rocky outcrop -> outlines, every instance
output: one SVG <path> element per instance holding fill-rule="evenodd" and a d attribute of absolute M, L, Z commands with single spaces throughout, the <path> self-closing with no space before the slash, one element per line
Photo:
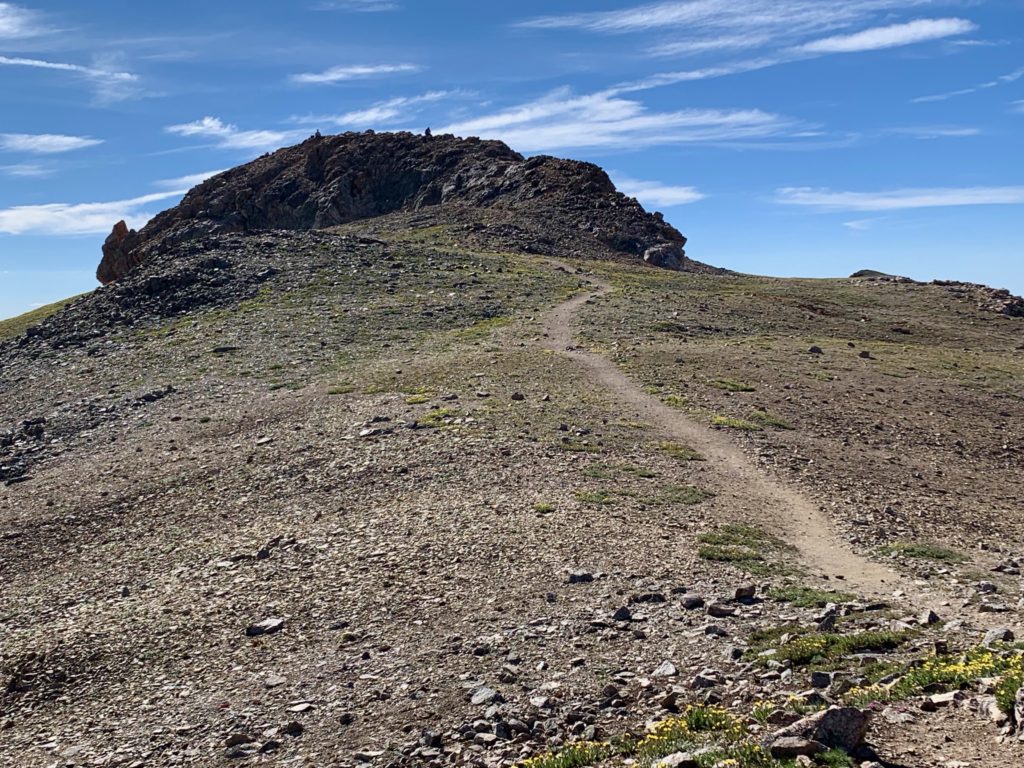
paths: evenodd
<path fill-rule="evenodd" d="M 129 229 L 125 221 L 121 220 L 114 226 L 113 230 L 104 243 L 102 247 L 103 258 L 97 272 L 97 278 L 101 283 L 106 284 L 127 272 L 138 264 L 141 260 L 134 253 L 141 240 L 137 232 Z"/>
<path fill-rule="evenodd" d="M 934 280 L 930 284 L 944 288 L 957 299 L 975 305 L 979 310 L 1000 314 L 1011 317 L 1024 318 L 1024 298 L 1012 294 L 1009 290 L 994 288 L 980 284 L 949 280 Z M 873 270 L 862 270 L 851 275 L 851 279 L 882 283 L 911 283 L 920 285 L 924 284 L 906 277 L 890 275 Z"/>
<path fill-rule="evenodd" d="M 955 281 L 934 281 L 933 284 L 944 287 L 956 296 L 975 304 L 980 310 L 994 312 L 1012 317 L 1024 317 L 1024 298 L 1011 294 L 1007 289 L 996 289 L 985 285 Z"/>
<path fill-rule="evenodd" d="M 155 253 L 163 253 L 186 241 L 221 233 L 323 229 L 402 211 L 428 211 L 440 222 L 468 221 L 493 230 L 494 237 L 504 236 L 511 250 L 526 240 L 530 250 L 560 255 L 628 256 L 670 269 L 698 268 L 684 256 L 685 238 L 657 214 L 647 213 L 637 201 L 618 192 L 605 172 L 593 164 L 542 156 L 527 159 L 500 142 L 442 136 L 366 132 L 314 137 L 211 178 L 189 192 L 178 206 L 160 214 L 137 233 L 119 221 L 105 244 L 97 276 L 105 284 L 118 279 Z"/>

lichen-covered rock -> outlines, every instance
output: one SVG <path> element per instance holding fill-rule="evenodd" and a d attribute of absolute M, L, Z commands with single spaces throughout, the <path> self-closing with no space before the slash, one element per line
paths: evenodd
<path fill-rule="evenodd" d="M 769 747 L 784 740 L 797 739 L 816 742 L 830 749 L 840 749 L 851 753 L 863 744 L 871 720 L 868 712 L 855 708 L 834 706 L 829 709 L 813 714 L 774 733 L 768 740 Z"/>
<path fill-rule="evenodd" d="M 1014 721 L 1019 732 L 1024 736 L 1024 686 L 1022 686 L 1016 694 L 1014 712 Z"/>
<path fill-rule="evenodd" d="M 687 261 L 683 247 L 687 240 L 658 214 L 648 214 L 637 201 L 618 192 L 606 173 L 593 164 L 542 156 L 526 159 L 499 141 L 369 131 L 311 138 L 215 176 L 190 191 L 178 206 L 162 213 L 136 233 L 120 221 L 105 244 L 97 276 L 104 284 L 120 278 L 146 259 L 197 238 L 232 232 L 323 229 L 401 211 L 433 213 L 436 224 L 465 221 L 488 231 L 490 242 L 518 249 L 555 255 L 603 255 L 602 251 L 631 256 L 668 269 L 703 267 Z"/>
<path fill-rule="evenodd" d="M 789 736 L 775 739 L 771 744 L 770 751 L 772 757 L 781 760 L 790 760 L 802 756 L 813 756 L 826 750 L 825 746 L 819 742 L 813 740 Z"/>

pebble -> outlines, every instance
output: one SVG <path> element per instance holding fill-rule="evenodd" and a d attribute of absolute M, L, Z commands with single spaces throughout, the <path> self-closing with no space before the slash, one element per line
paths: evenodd
<path fill-rule="evenodd" d="M 490 704 L 496 701 L 500 698 L 500 694 L 495 690 L 485 686 L 481 686 L 474 691 L 471 698 L 471 703 L 475 706 L 481 706 L 486 704 Z"/>
<path fill-rule="evenodd" d="M 632 620 L 633 616 L 632 612 L 627 606 L 622 606 L 613 613 L 612 620 L 619 622 L 627 622 Z"/>
<path fill-rule="evenodd" d="M 269 618 L 255 624 L 249 626 L 246 630 L 246 636 L 255 637 L 275 633 L 281 630 L 285 624 L 285 620 L 280 618 Z"/>
<path fill-rule="evenodd" d="M 983 641 L 983 645 L 988 646 L 1000 642 L 1012 642 L 1016 639 L 1014 634 L 1009 628 L 995 628 L 986 632 Z"/>
<path fill-rule="evenodd" d="M 737 609 L 724 603 L 715 602 L 707 606 L 706 613 L 711 616 L 717 618 L 729 618 L 737 615 Z"/>
<path fill-rule="evenodd" d="M 677 675 L 678 671 L 674 664 L 668 660 L 664 660 L 652 673 L 652 677 L 661 678 L 673 677 Z"/>
<path fill-rule="evenodd" d="M 739 602 L 752 601 L 756 595 L 757 587 L 751 584 L 742 586 L 736 589 L 734 599 Z"/>
<path fill-rule="evenodd" d="M 594 581 L 594 575 L 590 572 L 583 570 L 578 570 L 572 571 L 568 574 L 568 584 L 575 584 L 590 583 Z"/>
<path fill-rule="evenodd" d="M 705 606 L 705 602 L 704 598 L 698 595 L 690 593 L 686 593 L 680 598 L 680 602 L 683 608 L 687 610 L 694 610 L 702 608 Z"/>

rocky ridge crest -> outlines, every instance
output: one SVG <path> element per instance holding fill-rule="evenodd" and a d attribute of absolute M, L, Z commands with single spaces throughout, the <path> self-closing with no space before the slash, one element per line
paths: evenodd
<path fill-rule="evenodd" d="M 471 222 L 489 236 L 482 238 L 495 246 L 554 255 L 641 258 L 658 267 L 700 271 L 711 269 L 685 258 L 685 237 L 656 214 L 647 213 L 636 200 L 619 193 L 605 172 L 593 164 L 542 156 L 527 159 L 499 141 L 369 131 L 328 136 L 315 135 L 296 146 L 285 148 L 213 177 L 191 190 L 178 206 L 160 214 L 138 232 L 119 221 L 105 243 L 97 277 L 104 284 L 115 281 L 152 256 L 165 253 L 184 243 L 213 235 L 278 230 L 319 230 L 398 212 L 429 212 L 438 223 Z"/>

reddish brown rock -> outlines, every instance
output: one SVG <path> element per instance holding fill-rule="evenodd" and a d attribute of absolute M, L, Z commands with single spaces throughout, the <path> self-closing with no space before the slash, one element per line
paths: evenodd
<path fill-rule="evenodd" d="M 102 246 L 103 258 L 97 271 L 97 278 L 102 284 L 106 285 L 124 274 L 140 262 L 141 258 L 135 256 L 133 251 L 139 243 L 139 234 L 134 230 L 130 230 L 125 221 L 121 220 L 114 226 L 112 231 Z"/>

